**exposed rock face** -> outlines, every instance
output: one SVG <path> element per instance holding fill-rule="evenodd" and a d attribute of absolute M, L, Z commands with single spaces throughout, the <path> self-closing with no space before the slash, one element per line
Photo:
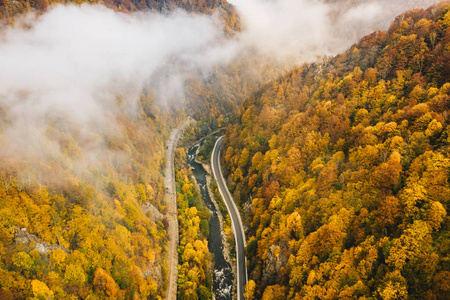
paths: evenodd
<path fill-rule="evenodd" d="M 69 254 L 69 251 L 63 247 L 59 245 L 55 244 L 49 244 L 41 239 L 35 235 L 28 232 L 26 228 L 20 228 L 16 226 L 16 228 L 15 226 L 16 232 L 14 236 L 15 242 L 20 244 L 29 245 L 32 241 L 35 245 L 35 247 L 30 250 L 37 249 L 40 254 L 46 254 L 50 251 L 58 249 L 60 249 L 64 251 Z"/>
<path fill-rule="evenodd" d="M 265 266 L 263 273 L 262 281 L 264 285 L 270 284 L 276 282 L 278 275 L 282 266 L 285 266 L 288 260 L 288 256 L 283 252 L 279 246 L 272 245 L 269 249 Z"/>
<path fill-rule="evenodd" d="M 155 263 L 149 263 L 147 268 L 143 269 L 142 268 L 142 272 L 143 278 L 152 278 L 155 283 L 159 286 L 163 285 L 162 277 L 163 279 L 162 272 L 162 268 L 161 264 L 157 261 L 153 262 Z"/>
<path fill-rule="evenodd" d="M 244 230 L 246 233 L 247 235 L 249 228 L 249 224 L 252 224 L 254 213 L 254 208 L 252 202 L 252 198 L 251 198 L 244 204 L 243 209 L 243 222 Z"/>
<path fill-rule="evenodd" d="M 163 220 L 164 216 L 158 209 L 151 204 L 152 203 L 147 202 L 147 203 L 142 204 L 142 212 L 143 210 L 144 214 L 148 214 L 149 212 L 149 217 L 152 221 L 156 222 L 161 221 Z"/>

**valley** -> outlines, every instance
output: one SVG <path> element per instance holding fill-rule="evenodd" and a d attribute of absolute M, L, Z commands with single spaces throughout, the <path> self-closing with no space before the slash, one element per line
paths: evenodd
<path fill-rule="evenodd" d="M 450 291 L 450 126 L 450 3 L 426 0 L 390 1 L 317 0 L 227 1 L 54 0 L 24 1 L 1 0 L 0 5 L 0 279 L 0 299 L 178 299 L 182 300 L 231 299 L 445 299 Z"/>
<path fill-rule="evenodd" d="M 223 216 L 219 216 L 220 212 L 216 207 L 211 198 L 208 185 L 209 181 L 207 177 L 210 176 L 205 170 L 202 165 L 197 162 L 197 154 L 198 148 L 202 146 L 202 142 L 201 142 L 191 147 L 187 154 L 189 165 L 194 169 L 192 170 L 198 184 L 202 198 L 209 210 L 211 211 L 209 225 L 208 247 L 213 256 L 214 265 L 213 284 L 213 291 L 217 300 L 221 299 L 223 300 L 232 299 L 233 293 L 236 293 L 234 285 L 234 275 L 230 263 L 231 263 L 229 255 L 226 258 L 228 247 L 224 243 L 224 238 L 223 225 L 219 223 L 222 220 Z"/>

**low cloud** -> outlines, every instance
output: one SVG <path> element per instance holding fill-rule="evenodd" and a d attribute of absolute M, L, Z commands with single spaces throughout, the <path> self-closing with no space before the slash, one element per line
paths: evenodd
<path fill-rule="evenodd" d="M 344 50 L 359 38 L 375 29 L 388 26 L 393 14 L 401 12 L 398 5 L 388 16 L 380 4 L 387 5 L 388 1 L 367 3 L 345 9 L 318 1 L 296 0 L 236 0 L 236 7 L 241 15 L 244 29 L 233 38 L 225 38 L 223 27 L 217 16 L 194 15 L 181 11 L 176 11 L 166 15 L 148 12 L 128 14 L 118 13 L 99 5 L 57 5 L 41 16 L 28 15 L 13 27 L 4 28 L 0 40 L 0 119 L 2 147 L 0 153 L 5 157 L 12 155 L 28 161 L 64 160 L 61 147 L 52 137 L 54 127 L 60 132 L 76 133 L 78 139 L 83 141 L 80 160 L 90 157 L 92 162 L 103 152 L 104 136 L 120 134 L 120 128 L 115 123 L 115 118 L 126 110 L 131 116 L 136 110 L 137 100 L 144 87 L 150 87 L 161 104 L 176 99 L 182 104 L 185 96 L 184 85 L 187 78 L 194 75 L 205 77 L 214 69 L 221 65 L 225 66 L 242 54 L 250 51 L 263 61 L 268 59 L 290 64 L 314 60 L 319 55 L 332 55 Z"/>
<path fill-rule="evenodd" d="M 14 27 L 6 28 L 0 40 L 0 96 L 2 139 L 2 156 L 15 156 L 30 161 L 62 160 L 62 149 L 53 137 L 52 129 L 71 135 L 75 132 L 80 140 L 84 140 L 81 159 L 95 156 L 103 151 L 104 136 L 121 134 L 114 118 L 126 108 L 132 116 L 143 87 L 151 86 L 161 101 L 170 98 L 183 96 L 183 81 L 186 74 L 201 73 L 203 69 L 223 62 L 223 57 L 208 54 L 220 48 L 218 44 L 223 41 L 223 34 L 216 18 L 209 16 L 190 15 L 182 11 L 174 12 L 168 16 L 149 12 L 132 14 L 117 13 L 102 6 L 81 5 L 57 5 L 39 18 L 31 15 Z"/>
<path fill-rule="evenodd" d="M 242 17 L 244 30 L 240 38 L 241 44 L 247 47 L 251 47 L 264 56 L 274 57 L 282 61 L 289 61 L 293 63 L 300 63 L 313 60 L 318 56 L 327 55 L 334 55 L 343 51 L 364 36 L 376 30 L 386 30 L 395 16 L 409 9 L 417 7 L 426 7 L 439 1 L 420 0 L 400 1 L 377 0 L 369 1 L 332 1 L 298 0 L 231 0 Z"/>
<path fill-rule="evenodd" d="M 276 57 L 283 59 L 287 57 L 294 57 L 300 60 L 310 60 L 315 58 L 319 53 L 323 54 L 327 52 L 330 35 L 331 21 L 328 15 L 331 7 L 322 3 L 302 0 L 268 1 L 249 0 L 240 2 L 236 7 L 242 16 L 244 26 L 244 30 L 240 38 L 243 44 L 253 48 L 261 54 Z"/>

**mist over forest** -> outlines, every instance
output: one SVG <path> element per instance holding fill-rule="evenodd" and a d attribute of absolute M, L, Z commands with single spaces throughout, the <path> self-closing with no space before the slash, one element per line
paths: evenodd
<path fill-rule="evenodd" d="M 416 298 L 443 299 L 450 270 L 444 257 L 448 254 L 448 168 L 447 148 L 449 3 L 423 0 L 392 1 L 316 0 L 151 1 L 127 0 L 54 1 L 50 0 L 0 0 L 0 299 L 159 299 L 167 296 L 168 227 L 165 185 L 166 143 L 171 131 L 191 116 L 198 122 L 187 129 L 182 142 L 186 145 L 221 128 L 226 128 L 223 161 L 229 186 L 240 208 L 247 232 L 250 282 L 246 295 L 247 299 L 336 298 L 343 296 L 376 299 Z M 204 235 L 186 235 L 180 249 L 180 266 L 190 265 L 178 278 L 178 299 L 208 299 L 212 297 L 208 271 L 211 261 Z M 176 152 L 178 191 L 179 206 L 179 222 L 186 232 L 206 230 L 199 222 L 207 218 L 198 201 L 182 149 Z M 344 260 L 358 251 L 374 268 L 363 272 Z M 419 236 L 428 243 L 427 250 L 415 257 L 409 238 Z M 326 270 L 335 270 L 344 263 L 352 273 L 339 279 Z M 422 279 L 420 258 L 434 267 Z M 188 259 L 191 249 L 197 251 L 198 260 Z M 421 188 L 412 185 L 416 178 L 423 180 Z M 394 261 L 393 254 L 400 256 L 401 266 Z M 200 270 L 195 276 L 187 271 L 193 268 Z M 272 218 L 262 211 L 272 211 Z"/>

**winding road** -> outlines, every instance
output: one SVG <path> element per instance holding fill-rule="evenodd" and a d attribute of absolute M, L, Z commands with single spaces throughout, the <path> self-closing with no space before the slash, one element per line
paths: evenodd
<path fill-rule="evenodd" d="M 246 267 L 245 246 L 245 234 L 239 212 L 235 203 L 228 189 L 225 181 L 223 177 L 220 165 L 220 152 L 223 142 L 223 137 L 220 137 L 216 142 L 211 157 L 211 164 L 213 173 L 218 185 L 219 191 L 227 207 L 227 209 L 231 218 L 233 232 L 235 236 L 236 248 L 237 272 L 237 299 L 239 300 L 244 299 L 244 289 L 248 279 Z"/>

